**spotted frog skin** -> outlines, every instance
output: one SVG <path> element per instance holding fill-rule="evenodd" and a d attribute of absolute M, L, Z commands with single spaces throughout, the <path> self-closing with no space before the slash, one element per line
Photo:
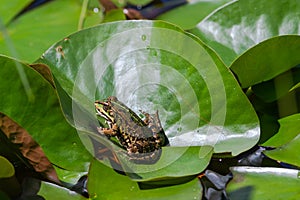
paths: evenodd
<path fill-rule="evenodd" d="M 135 113 L 115 97 L 111 96 L 104 101 L 96 101 L 95 104 L 96 111 L 98 115 L 104 118 L 109 127 L 110 128 L 98 128 L 99 133 L 108 137 L 116 137 L 119 142 L 127 151 L 127 153 L 132 161 L 136 163 L 143 164 L 150 164 L 154 163 L 159 159 L 161 152 L 161 147 L 170 144 L 165 134 L 160 122 L 159 117 L 157 111 L 153 116 L 145 112 L 142 112 L 145 117 L 144 121 Z"/>

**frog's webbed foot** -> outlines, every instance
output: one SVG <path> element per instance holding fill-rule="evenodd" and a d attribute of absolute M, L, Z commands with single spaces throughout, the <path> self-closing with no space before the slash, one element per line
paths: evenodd
<path fill-rule="evenodd" d="M 151 120 L 151 115 L 148 113 L 144 111 L 140 110 L 139 110 L 145 117 L 144 121 L 143 119 L 144 123 L 148 125 Z"/>

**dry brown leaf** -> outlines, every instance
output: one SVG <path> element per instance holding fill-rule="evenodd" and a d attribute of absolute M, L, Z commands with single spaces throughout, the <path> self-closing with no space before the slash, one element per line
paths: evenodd
<path fill-rule="evenodd" d="M 25 157 L 36 172 L 40 173 L 41 176 L 47 180 L 55 183 L 61 185 L 55 170 L 53 166 L 37 142 L 33 140 L 33 139 L 25 129 L 20 126 L 15 122 L 7 116 L 1 113 L 0 114 L 0 128 L 2 131 L 13 145 L 17 146 L 22 155 Z"/>

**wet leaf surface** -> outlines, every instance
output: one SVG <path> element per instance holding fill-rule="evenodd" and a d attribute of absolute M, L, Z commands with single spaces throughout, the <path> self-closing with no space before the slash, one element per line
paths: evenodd
<path fill-rule="evenodd" d="M 299 134 L 288 143 L 284 145 L 273 150 L 267 151 L 266 150 L 265 154 L 273 159 L 293 165 L 300 167 L 300 156 L 299 152 L 300 138 L 300 134 Z"/>
<path fill-rule="evenodd" d="M 271 138 L 266 142 L 262 145 L 266 146 L 275 147 L 279 147 L 284 145 L 288 143 L 294 139 L 298 134 L 299 136 L 300 124 L 300 113 L 293 115 L 283 118 L 282 117 L 279 121 L 280 125 L 279 131 Z"/>
<path fill-rule="evenodd" d="M 300 43 L 300 36 L 296 35 L 289 35 L 285 36 L 280 36 L 269 39 L 264 41 L 252 48 L 248 50 L 233 62 L 230 67 L 237 76 L 239 81 L 244 89 L 245 88 L 269 80 L 286 71 L 294 67 L 300 63 L 300 59 L 297 55 L 300 49 L 299 47 Z M 288 86 L 287 91 L 292 85 Z M 288 80 L 282 81 L 287 82 Z"/>
<path fill-rule="evenodd" d="M 9 24 L 4 23 L 13 16 L 19 13 L 29 2 L 30 1 L 21 1 L 17 0 L 9 1 L 5 0 L 2 4 L 0 17 L 5 18 L 3 24 L 0 23 L 1 32 L 0 37 L 0 53 L 6 55 L 22 60 L 32 62 L 40 57 L 43 52 L 53 43 L 61 39 L 67 35 L 78 30 L 78 26 L 81 9 L 81 1 L 78 0 L 74 1 L 63 0 L 59 1 L 51 1 L 48 3 L 22 15 L 16 20 Z M 99 14 L 92 12 L 87 12 L 86 21 L 89 25 L 89 26 L 97 24 L 101 21 Z M 98 20 L 95 20 L 95 15 Z M 89 18 L 94 18 L 93 21 Z"/>
<path fill-rule="evenodd" d="M 299 170 L 277 168 L 259 167 L 232 167 L 233 179 L 228 185 L 229 199 L 251 199 L 253 200 L 258 199 L 299 199 L 300 195 L 299 189 L 300 183 L 298 176 Z"/>
<path fill-rule="evenodd" d="M 200 183 L 197 178 L 195 178 L 188 182 L 184 182 L 180 184 L 168 186 L 152 189 L 140 189 L 137 183 L 131 180 L 126 176 L 115 173 L 115 171 L 109 167 L 102 164 L 98 161 L 95 160 L 91 165 L 91 168 L 89 174 L 88 186 L 90 194 L 92 199 L 98 200 L 103 199 L 118 199 L 121 197 L 125 199 L 136 199 L 134 200 L 143 199 L 162 199 L 166 200 L 171 199 L 176 199 L 180 200 L 189 199 L 201 199 L 201 194 L 202 188 Z M 172 180 L 169 181 L 172 183 Z"/>
<path fill-rule="evenodd" d="M 164 173 L 152 173 L 152 179 L 161 176 L 184 176 L 193 173 L 198 173 L 207 166 L 211 151 L 205 151 L 207 155 L 202 155 L 200 146 L 213 146 L 215 152 L 231 152 L 235 155 L 252 147 L 257 141 L 259 137 L 259 130 L 255 113 L 230 72 L 213 52 L 205 47 L 198 39 L 170 24 L 164 22 L 144 21 L 125 21 L 105 24 L 79 32 L 53 45 L 38 62 L 43 63 L 49 66 L 53 74 L 64 113 L 70 123 L 99 141 L 106 144 L 117 152 L 121 149 L 114 145 L 110 145 L 105 138 L 97 136 L 96 127 L 100 125 L 95 115 L 94 101 L 105 99 L 110 96 L 115 96 L 127 106 L 137 113 L 141 110 L 151 113 L 158 111 L 162 124 L 170 142 L 170 146 L 163 149 L 168 156 L 159 164 L 152 166 L 153 171 L 159 170 L 164 162 L 167 166 Z M 130 165 L 129 169 L 145 173 L 145 166 L 133 165 L 118 155 L 125 166 Z M 188 158 L 195 163 L 202 163 L 198 169 L 193 169 L 188 162 L 181 162 Z M 180 171 L 172 166 L 187 166 Z M 146 179 L 151 179 L 151 172 L 146 176 L 138 174 Z M 179 154 L 187 157 L 179 161 Z M 197 147 L 199 151 L 199 156 L 194 152 Z M 176 171 L 175 175 L 171 175 L 172 171 Z M 237 103 L 241 109 L 236 109 Z M 168 167 L 169 163 L 176 162 Z M 168 161 L 166 158 L 174 159 Z"/>
<path fill-rule="evenodd" d="M 227 3 L 231 1 L 231 0 L 198 0 L 194 1 L 187 1 L 187 4 L 174 9 L 169 11 L 169 12 L 164 13 L 155 19 L 162 20 L 175 24 L 179 26 L 183 29 L 186 30 L 194 28 L 199 22 L 209 16 L 215 10 Z"/>
<path fill-rule="evenodd" d="M 215 50 L 229 68 L 231 63 L 249 49 L 263 41 L 279 35 L 288 35 L 292 34 L 299 35 L 299 18 L 298 11 L 300 7 L 297 0 L 280 1 L 274 0 L 264 1 L 256 0 L 252 1 L 244 0 L 233 1 L 215 12 L 205 19 L 200 22 L 192 32 L 198 36 L 207 44 Z M 261 56 L 266 55 L 270 56 L 269 52 L 261 53 Z M 254 62 L 260 59 L 253 59 Z M 290 58 L 296 58 L 291 56 Z"/>

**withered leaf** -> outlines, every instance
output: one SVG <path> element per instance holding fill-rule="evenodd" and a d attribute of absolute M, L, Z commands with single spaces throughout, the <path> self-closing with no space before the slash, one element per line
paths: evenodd
<path fill-rule="evenodd" d="M 12 145 L 14 145 L 16 148 L 33 168 L 36 172 L 40 174 L 45 180 L 61 185 L 55 170 L 53 166 L 49 160 L 46 156 L 39 144 L 35 141 L 25 129 L 20 126 L 14 121 L 4 114 L 0 112 L 0 129 L 6 136 Z"/>

